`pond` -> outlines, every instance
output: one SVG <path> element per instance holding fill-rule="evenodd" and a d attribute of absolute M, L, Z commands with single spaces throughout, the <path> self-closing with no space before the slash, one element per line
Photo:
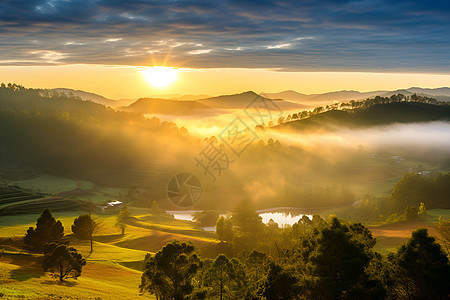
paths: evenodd
<path fill-rule="evenodd" d="M 296 214 L 294 215 L 288 212 L 266 212 L 258 214 L 262 217 L 262 219 L 264 224 L 266 224 L 272 219 L 280 226 L 278 227 L 283 227 L 287 225 L 292 225 L 298 222 L 303 216 L 303 214 Z M 310 219 L 312 219 L 312 215 L 305 215 Z"/>
<path fill-rule="evenodd" d="M 300 220 L 304 214 L 305 215 L 311 219 L 312 215 L 305 214 L 292 213 L 286 210 L 286 208 L 282 208 L 278 212 L 277 209 L 263 210 L 257 211 L 262 219 L 263 223 L 267 224 L 271 219 L 281 227 L 294 224 Z M 167 211 L 167 213 L 172 214 L 175 219 L 189 221 L 193 221 L 193 214 L 199 211 Z M 215 231 L 215 227 L 214 226 L 210 227 L 203 227 L 204 230 L 211 231 Z M 227 214 L 221 214 L 221 216 L 225 216 Z"/>

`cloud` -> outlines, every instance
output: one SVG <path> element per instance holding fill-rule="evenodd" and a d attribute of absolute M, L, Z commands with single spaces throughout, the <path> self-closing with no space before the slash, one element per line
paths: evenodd
<path fill-rule="evenodd" d="M 109 42 L 116 42 L 122 40 L 122 38 L 110 38 L 103 41 L 106 43 Z"/>
<path fill-rule="evenodd" d="M 267 49 L 275 49 L 288 48 L 292 45 L 289 43 L 285 43 L 283 44 L 274 45 L 270 46 L 266 46 Z"/>
<path fill-rule="evenodd" d="M 448 72 L 450 65 L 450 40 L 447 35 L 450 30 L 450 3 L 446 1 L 400 1 L 377 0 L 352 1 L 348 0 L 302 1 L 271 0 L 255 1 L 177 1 L 155 0 L 149 1 L 135 0 L 125 1 L 117 0 L 79 1 L 59 0 L 7 0 L 0 3 L 0 64 L 5 61 L 22 65 L 35 64 L 34 51 L 49 51 L 66 54 L 57 62 L 68 64 L 75 63 L 127 65 L 144 65 L 150 60 L 163 61 L 170 55 L 170 64 L 193 68 L 235 67 L 256 68 L 271 68 L 296 71 L 363 71 Z M 209 50 L 208 55 L 191 55 L 208 53 L 198 47 Z"/>
<path fill-rule="evenodd" d="M 197 50 L 189 51 L 188 54 L 197 55 L 202 54 L 206 54 L 211 52 L 213 50 L 211 49 L 200 49 L 202 50 Z"/>

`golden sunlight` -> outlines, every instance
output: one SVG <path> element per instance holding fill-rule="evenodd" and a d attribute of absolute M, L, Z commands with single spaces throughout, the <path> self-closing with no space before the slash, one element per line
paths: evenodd
<path fill-rule="evenodd" d="M 148 83 L 155 87 L 159 88 L 163 88 L 168 86 L 175 82 L 177 78 L 177 69 L 171 67 L 157 66 L 152 67 L 147 67 L 141 71 L 144 77 Z"/>

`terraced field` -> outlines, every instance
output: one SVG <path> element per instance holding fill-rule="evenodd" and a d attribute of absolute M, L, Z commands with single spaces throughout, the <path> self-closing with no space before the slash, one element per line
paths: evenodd
<path fill-rule="evenodd" d="M 0 187 L 0 216 L 36 213 L 40 213 L 44 208 L 49 208 L 54 211 L 79 210 L 81 205 L 79 200 L 60 197 L 49 196 L 42 193 L 38 193 L 15 186 L 4 185 Z"/>
<path fill-rule="evenodd" d="M 0 207 L 4 206 L 6 204 L 21 202 L 39 198 L 43 197 L 43 195 L 38 193 L 28 192 L 18 187 L 5 185 L 0 187 Z"/>

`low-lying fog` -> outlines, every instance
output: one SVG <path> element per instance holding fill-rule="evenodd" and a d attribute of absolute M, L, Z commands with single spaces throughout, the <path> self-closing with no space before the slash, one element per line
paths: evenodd
<path fill-rule="evenodd" d="M 182 117 L 176 116 L 158 116 L 163 120 L 176 122 L 178 126 L 185 126 L 194 139 L 174 140 L 167 136 L 166 146 L 160 157 L 166 157 L 169 150 L 171 159 L 176 170 L 193 173 L 201 180 L 203 191 L 201 203 L 202 209 L 232 209 L 240 200 L 251 199 L 258 208 L 285 206 L 303 207 L 343 205 L 349 205 L 365 194 L 383 194 L 390 191 L 405 173 L 426 171 L 431 176 L 437 172 L 446 171 L 446 163 L 442 163 L 450 158 L 450 122 L 436 122 L 401 124 L 354 129 L 339 127 L 324 131 L 285 129 L 269 129 L 255 132 L 259 136 L 239 157 L 228 151 L 231 162 L 217 177 L 217 181 L 213 182 L 203 169 L 196 164 L 195 160 L 208 143 L 200 141 L 207 137 L 220 134 L 238 115 L 250 128 L 254 129 L 253 122 L 240 111 L 228 110 L 224 112 L 216 111 L 215 115 Z M 277 148 L 268 143 L 268 139 L 279 140 L 281 147 Z M 159 152 L 160 147 L 152 150 Z M 260 145 L 259 140 L 265 142 Z"/>
<path fill-rule="evenodd" d="M 324 148 L 353 148 L 362 146 L 373 151 L 393 147 L 399 150 L 413 151 L 434 150 L 440 153 L 446 153 L 450 151 L 450 122 L 428 122 L 426 123 L 396 124 L 385 126 L 380 126 L 363 129 L 336 128 L 331 132 L 304 131 L 300 132 L 293 130 L 266 130 L 266 132 L 256 132 L 261 139 L 266 141 L 270 138 L 280 141 L 282 145 L 289 145 L 307 149 L 319 147 Z M 190 134 L 199 138 L 204 138 L 220 134 L 237 117 L 243 120 L 246 125 L 254 131 L 256 125 L 242 110 L 234 109 L 216 109 L 207 114 L 188 115 L 184 116 L 174 115 L 158 115 L 161 120 L 172 121 L 180 127 L 186 127 Z M 277 117 L 275 113 L 271 121 L 277 125 Z M 295 112 L 283 112 L 284 117 Z M 265 119 L 268 124 L 269 119 Z"/>
<path fill-rule="evenodd" d="M 450 153 L 450 122 L 428 122 L 426 123 L 400 124 L 395 124 L 387 126 L 379 126 L 370 128 L 362 129 L 336 128 L 333 132 L 323 132 L 319 133 L 313 132 L 303 132 L 272 130 L 267 133 L 273 138 L 282 141 L 286 144 L 303 148 L 330 147 L 344 148 L 348 147 L 353 148 L 360 145 L 369 149 L 380 150 L 390 148 L 413 152 L 427 150 L 434 150 L 443 153 Z"/>

